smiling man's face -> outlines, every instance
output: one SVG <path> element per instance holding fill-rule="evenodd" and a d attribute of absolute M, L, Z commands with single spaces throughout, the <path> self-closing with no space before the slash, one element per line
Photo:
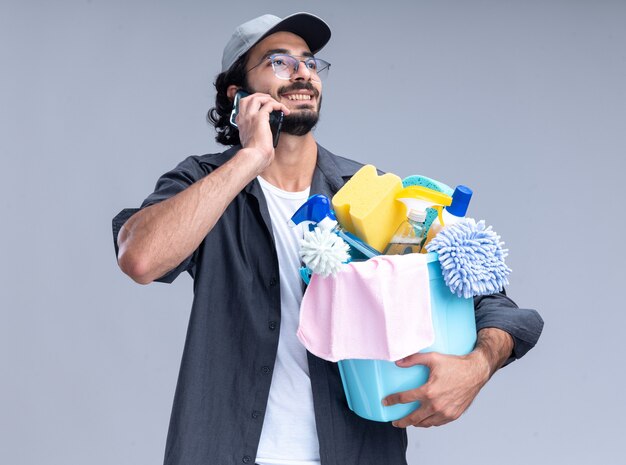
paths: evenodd
<path fill-rule="evenodd" d="M 300 37 L 290 32 L 278 32 L 265 38 L 251 49 L 246 68 L 250 71 L 246 74 L 249 91 L 267 93 L 292 111 L 284 118 L 282 132 L 295 135 L 303 135 L 309 132 L 318 121 L 321 102 L 322 85 L 315 74 L 308 69 L 301 61 L 297 71 L 291 75 L 289 79 L 281 79 L 275 75 L 270 61 L 266 59 L 269 55 L 277 54 L 288 54 L 304 59 L 311 54 L 306 42 Z"/>

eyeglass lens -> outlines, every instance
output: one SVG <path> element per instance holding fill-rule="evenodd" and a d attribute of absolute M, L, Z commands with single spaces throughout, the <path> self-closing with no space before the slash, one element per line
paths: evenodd
<path fill-rule="evenodd" d="M 320 80 L 326 75 L 330 65 L 325 61 L 312 57 L 301 57 L 302 59 L 289 55 L 272 55 L 269 58 L 276 76 L 282 79 L 290 79 L 302 63 L 305 65 L 313 77 L 318 76 Z"/>

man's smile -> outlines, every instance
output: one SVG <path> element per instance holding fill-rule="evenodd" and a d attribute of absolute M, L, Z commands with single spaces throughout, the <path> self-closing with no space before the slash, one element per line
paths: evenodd
<path fill-rule="evenodd" d="M 289 86 L 286 86 L 278 90 L 278 94 L 281 99 L 296 102 L 303 102 L 312 103 L 313 99 L 317 100 L 320 92 L 309 82 L 305 83 L 301 82 L 296 82 Z"/>
<path fill-rule="evenodd" d="M 291 93 L 289 94 L 283 94 L 283 97 L 286 97 L 290 100 L 311 100 L 313 96 L 309 93 Z"/>

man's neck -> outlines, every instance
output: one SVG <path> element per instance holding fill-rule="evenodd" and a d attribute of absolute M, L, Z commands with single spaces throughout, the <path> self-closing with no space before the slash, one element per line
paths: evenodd
<path fill-rule="evenodd" d="M 317 157 L 317 145 L 312 133 L 310 132 L 303 136 L 295 136 L 287 134 L 281 134 L 278 145 L 275 150 L 275 156 L 272 162 L 261 175 L 266 181 L 277 187 L 286 191 L 297 192 L 302 191 L 311 185 L 314 170 L 316 165 Z"/>

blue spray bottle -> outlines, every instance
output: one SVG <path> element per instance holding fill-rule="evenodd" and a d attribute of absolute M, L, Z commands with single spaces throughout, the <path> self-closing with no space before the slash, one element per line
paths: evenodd
<path fill-rule="evenodd" d="M 292 217 L 289 225 L 294 226 L 303 222 L 307 222 L 312 223 L 313 227 L 318 227 L 332 231 L 344 240 L 350 246 L 350 255 L 352 260 L 365 260 L 381 254 L 380 253 L 357 237 L 345 230 L 339 225 L 334 212 L 331 208 L 330 200 L 325 195 L 317 194 L 310 197 L 296 212 Z"/>

